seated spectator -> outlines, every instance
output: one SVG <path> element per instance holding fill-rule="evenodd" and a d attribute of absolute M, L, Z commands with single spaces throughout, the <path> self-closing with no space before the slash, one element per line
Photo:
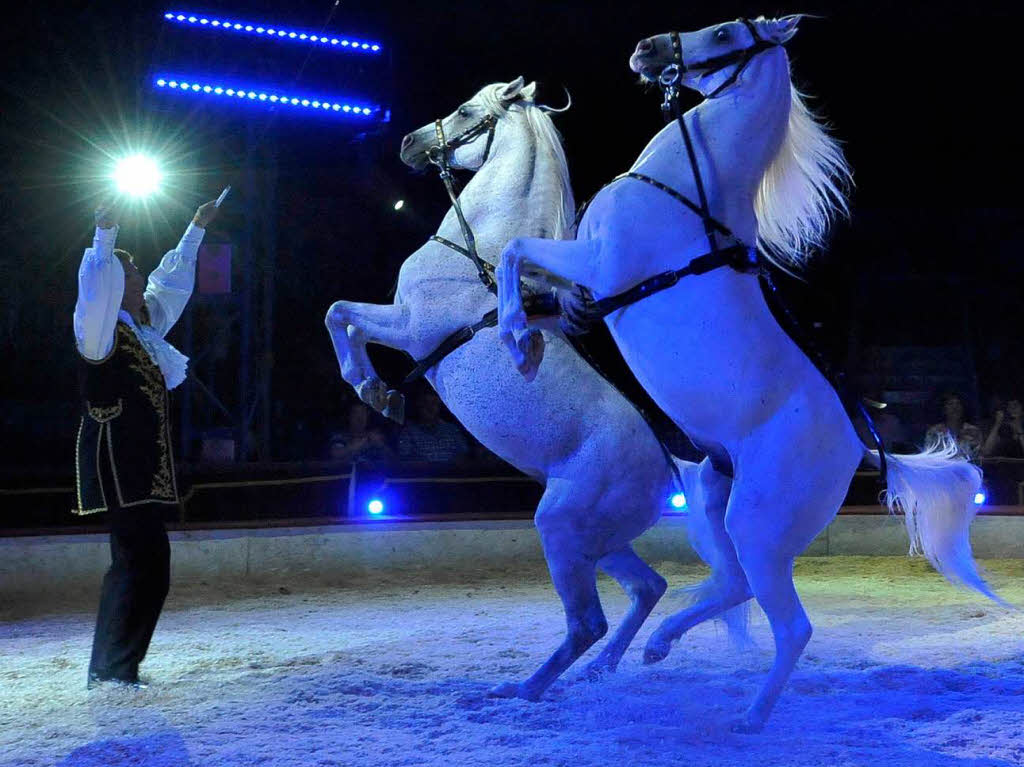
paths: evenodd
<path fill-rule="evenodd" d="M 360 401 L 353 401 L 349 407 L 347 430 L 331 434 L 328 447 L 328 459 L 347 462 L 382 462 L 391 459 L 393 455 L 383 432 L 370 424 L 370 409 Z"/>
<path fill-rule="evenodd" d="M 982 447 L 981 454 L 986 457 L 1024 458 L 1024 408 L 1020 400 L 1014 399 L 1007 402 L 1004 408 L 998 406 L 992 420 L 992 424 Z"/>
<path fill-rule="evenodd" d="M 442 402 L 432 389 L 424 389 L 416 398 L 416 419 L 406 424 L 400 433 L 398 443 L 399 458 L 404 461 L 445 462 L 452 463 L 461 462 L 466 458 L 469 451 L 469 442 L 459 426 L 441 419 Z"/>
<path fill-rule="evenodd" d="M 962 454 L 970 460 L 979 457 L 983 441 L 983 435 L 981 429 L 966 421 L 964 401 L 955 393 L 948 393 L 943 397 L 942 404 L 944 421 L 931 426 L 926 433 L 926 444 L 930 445 L 944 438 L 951 438 L 956 442 Z"/>

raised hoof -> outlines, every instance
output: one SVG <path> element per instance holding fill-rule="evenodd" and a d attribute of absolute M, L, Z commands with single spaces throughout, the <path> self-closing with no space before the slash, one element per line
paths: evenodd
<path fill-rule="evenodd" d="M 378 412 L 382 412 L 387 404 L 387 388 L 379 378 L 374 377 L 366 379 L 354 388 L 360 400 Z"/>
<path fill-rule="evenodd" d="M 742 734 L 755 734 L 759 733 L 763 730 L 765 722 L 761 719 L 747 712 L 731 724 L 730 729 L 732 732 Z"/>
<path fill-rule="evenodd" d="M 523 361 L 518 367 L 519 371 L 528 382 L 532 382 L 536 376 L 544 356 L 545 342 L 541 331 L 535 328 L 531 328 L 517 341 L 517 345 L 523 356 Z"/>
<path fill-rule="evenodd" d="M 657 641 L 652 637 L 645 647 L 643 657 L 643 664 L 650 665 L 663 661 L 669 655 L 671 647 L 669 643 L 664 643 Z"/>
<path fill-rule="evenodd" d="M 530 695 L 523 684 L 508 682 L 504 682 L 492 688 L 488 693 L 488 697 L 503 698 L 508 699 L 517 698 L 533 702 L 539 700 L 540 695 Z"/>
<path fill-rule="evenodd" d="M 382 412 L 383 415 L 399 424 L 404 424 L 405 410 L 405 397 L 400 391 L 392 389 L 387 391 L 386 396 L 386 404 Z"/>

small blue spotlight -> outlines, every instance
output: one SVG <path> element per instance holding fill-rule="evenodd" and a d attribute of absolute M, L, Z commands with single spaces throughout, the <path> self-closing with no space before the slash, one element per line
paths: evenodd
<path fill-rule="evenodd" d="M 374 515 L 378 515 L 382 513 L 384 509 L 384 503 L 379 499 L 373 499 L 368 502 L 367 508 L 369 513 Z"/>
<path fill-rule="evenodd" d="M 683 509 L 686 505 L 686 499 L 683 493 L 679 492 L 674 494 L 670 498 L 670 503 L 673 508 L 678 509 Z"/>
<path fill-rule="evenodd" d="M 986 492 L 980 491 L 975 494 L 974 499 L 974 504 L 978 506 L 985 504 L 987 497 Z"/>

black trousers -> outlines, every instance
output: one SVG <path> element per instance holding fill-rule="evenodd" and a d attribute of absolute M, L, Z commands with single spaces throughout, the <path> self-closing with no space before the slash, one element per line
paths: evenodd
<path fill-rule="evenodd" d="M 147 503 L 122 509 L 111 503 L 109 512 L 111 556 L 111 566 L 103 580 L 89 669 L 90 676 L 121 679 L 131 681 L 137 679 L 139 665 L 145 656 L 169 588 L 170 564 L 170 546 L 163 520 L 164 504 Z M 113 488 L 112 483 L 105 482 L 105 488 Z"/>

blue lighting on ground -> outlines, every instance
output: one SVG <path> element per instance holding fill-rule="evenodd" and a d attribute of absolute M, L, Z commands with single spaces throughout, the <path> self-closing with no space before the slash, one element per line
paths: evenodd
<path fill-rule="evenodd" d="M 384 503 L 379 499 L 373 499 L 368 502 L 367 507 L 368 512 L 373 515 L 379 515 L 383 513 L 384 509 Z"/>
<path fill-rule="evenodd" d="M 686 505 L 686 499 L 684 494 L 682 492 L 673 494 L 670 498 L 670 505 L 675 509 L 683 509 Z"/>
<path fill-rule="evenodd" d="M 975 494 L 974 499 L 974 504 L 980 506 L 986 503 L 987 497 L 986 492 L 980 491 Z"/>
<path fill-rule="evenodd" d="M 348 103 L 340 99 L 320 97 L 315 99 L 306 98 L 300 95 L 284 93 L 275 89 L 261 88 L 257 90 L 243 87 L 229 87 L 213 82 L 197 82 L 191 77 L 187 81 L 160 75 L 154 81 L 155 86 L 160 89 L 178 92 L 201 93 L 212 98 L 234 97 L 275 104 L 288 104 L 294 106 L 300 106 L 309 111 L 336 113 L 354 117 L 365 118 L 381 114 L 381 107 Z"/>
<path fill-rule="evenodd" d="M 246 21 L 227 20 L 170 11 L 163 14 L 165 20 L 181 24 L 246 33 L 258 37 L 273 37 L 299 41 L 324 47 L 370 54 L 377 54 L 383 49 L 378 42 L 355 40 L 301 30 L 292 31 L 258 25 Z"/>

